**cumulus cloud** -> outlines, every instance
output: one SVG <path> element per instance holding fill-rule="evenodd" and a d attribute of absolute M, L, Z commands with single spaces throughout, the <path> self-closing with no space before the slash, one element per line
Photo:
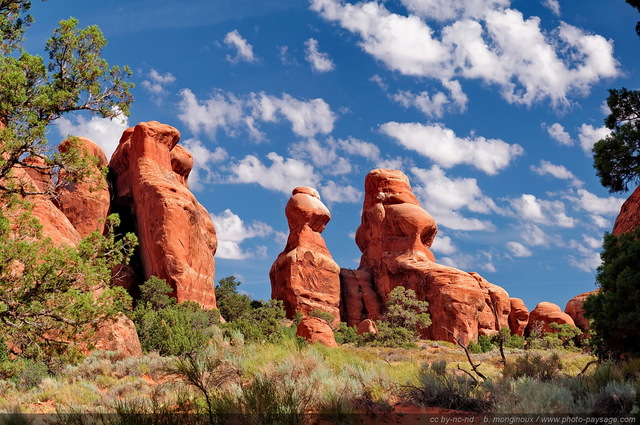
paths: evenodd
<path fill-rule="evenodd" d="M 160 73 L 154 69 L 150 69 L 152 70 L 147 74 L 148 79 L 142 81 L 142 87 L 151 93 L 152 97 L 157 103 L 161 103 L 162 100 L 167 94 L 166 86 L 175 82 L 176 80 L 175 76 L 168 72 L 164 74 Z"/>
<path fill-rule="evenodd" d="M 232 173 L 228 182 L 237 183 L 256 183 L 266 189 L 279 191 L 288 194 L 297 186 L 303 186 L 316 187 L 319 180 L 312 166 L 302 161 L 291 158 L 285 158 L 271 151 L 266 157 L 272 162 L 268 166 L 264 164 L 255 156 L 249 155 L 241 160 L 234 163 L 228 166 Z"/>
<path fill-rule="evenodd" d="M 565 167 L 561 165 L 557 165 L 543 159 L 538 167 L 532 165 L 531 167 L 530 167 L 532 171 L 539 175 L 550 175 L 558 179 L 565 180 L 569 180 L 572 186 L 581 186 L 585 183 L 580 180 L 570 171 Z"/>
<path fill-rule="evenodd" d="M 508 8 L 510 2 L 506 0 L 447 1 L 443 0 L 403 0 L 410 13 L 406 16 L 391 12 L 378 2 L 366 1 L 353 4 L 335 0 L 311 0 L 311 8 L 327 20 L 338 23 L 342 27 L 359 36 L 361 48 L 393 70 L 405 75 L 425 77 L 447 81 L 458 78 L 475 79 L 497 86 L 505 99 L 511 103 L 529 105 L 547 99 L 554 105 L 567 105 L 572 94 L 587 94 L 592 85 L 603 79 L 619 75 L 618 64 L 613 55 L 613 43 L 598 35 L 590 34 L 574 26 L 561 22 L 555 30 L 548 32 L 542 30 L 539 17 L 525 18 L 520 11 Z M 442 28 L 440 40 L 425 20 L 453 21 Z"/>
<path fill-rule="evenodd" d="M 583 239 L 583 243 L 575 240 L 570 240 L 569 247 L 575 250 L 577 255 L 568 255 L 569 264 L 576 268 L 585 272 L 591 273 L 595 271 L 602 263 L 600 255 L 595 249 L 600 247 L 593 245 L 595 239 L 584 234 Z"/>
<path fill-rule="evenodd" d="M 565 198 L 573 202 L 575 207 L 591 214 L 592 218 L 596 216 L 614 216 L 618 214 L 625 199 L 613 196 L 601 198 L 585 189 L 579 189 L 573 194 L 566 195 Z M 598 223 L 598 219 L 594 219 L 595 222 Z"/>
<path fill-rule="evenodd" d="M 559 16 L 560 16 L 560 5 L 558 0 L 542 0 L 542 4 L 550 10 L 554 15 Z"/>
<path fill-rule="evenodd" d="M 262 141 L 265 137 L 259 128 L 260 122 L 278 122 L 282 118 L 289 121 L 295 134 L 302 137 L 312 137 L 318 134 L 327 134 L 332 131 L 336 117 L 328 104 L 323 99 L 299 100 L 285 93 L 280 97 L 268 95 L 263 92 L 240 96 L 219 90 L 214 92 L 208 99 L 200 100 L 190 89 L 183 89 L 180 93 L 181 100 L 178 105 L 180 112 L 177 117 L 195 134 L 204 132 L 214 137 L 220 129 L 230 136 L 236 136 L 239 130 L 246 131 L 254 141 Z"/>
<path fill-rule="evenodd" d="M 449 90 L 449 95 L 440 91 L 430 94 L 427 90 L 416 94 L 409 91 L 399 91 L 395 93 L 390 92 L 386 84 L 379 75 L 375 75 L 370 79 L 374 82 L 384 91 L 387 97 L 406 108 L 412 107 L 418 109 L 428 117 L 442 118 L 446 112 L 464 112 L 466 109 L 468 98 L 462 90 L 461 84 L 457 81 L 441 81 L 442 85 Z"/>
<path fill-rule="evenodd" d="M 524 152 L 523 148 L 515 143 L 511 145 L 499 139 L 487 139 L 483 137 L 472 137 L 460 138 L 450 129 L 446 128 L 441 124 L 424 125 L 417 123 L 404 123 L 390 122 L 384 124 L 380 127 L 382 132 L 396 139 L 399 144 L 429 158 L 442 167 L 449 168 L 459 164 L 467 164 L 481 170 L 490 175 L 495 175 L 502 169 L 508 166 L 511 161 Z"/>
<path fill-rule="evenodd" d="M 510 253 L 515 257 L 529 257 L 533 255 L 533 253 L 527 247 L 522 244 L 518 242 L 508 242 L 507 247 Z"/>
<path fill-rule="evenodd" d="M 263 238 L 275 233 L 272 227 L 265 223 L 257 221 L 252 222 L 248 227 L 243 220 L 228 208 L 217 215 L 212 213 L 210 215 L 214 223 L 218 240 L 218 248 L 216 254 L 217 258 L 240 260 L 251 258 L 259 257 L 266 253 L 266 248 L 262 246 L 257 248 L 253 251 L 247 250 L 243 250 L 240 245 L 244 240 L 258 237 Z"/>
<path fill-rule="evenodd" d="M 414 184 L 414 192 L 421 202 L 423 206 L 435 219 L 438 225 L 457 230 L 494 230 L 495 226 L 489 221 L 465 217 L 458 210 L 465 209 L 471 212 L 487 214 L 498 212 L 498 208 L 492 199 L 483 195 L 475 178 L 449 178 L 439 166 L 435 165 L 430 169 L 426 170 L 415 167 L 410 170 L 418 182 Z"/>
<path fill-rule="evenodd" d="M 566 132 L 563 126 L 559 123 L 555 123 L 550 126 L 546 127 L 548 134 L 555 140 L 566 146 L 573 146 L 574 142 L 568 132 Z"/>
<path fill-rule="evenodd" d="M 532 246 L 542 246 L 546 247 L 553 243 L 556 244 L 557 240 L 546 232 L 542 230 L 539 226 L 530 222 L 526 222 L 520 226 L 520 235 L 523 240 L 527 245 Z"/>
<path fill-rule="evenodd" d="M 122 134 L 129 126 L 128 121 L 128 117 L 121 113 L 116 118 L 102 118 L 93 116 L 89 119 L 78 115 L 69 118 L 62 117 L 55 121 L 55 126 L 61 137 L 65 138 L 69 136 L 85 137 L 91 140 L 101 147 L 109 160 L 117 147 Z"/>
<path fill-rule="evenodd" d="M 218 147 L 213 151 L 204 146 L 200 140 L 196 139 L 188 139 L 181 143 L 192 154 L 194 162 L 193 168 L 189 176 L 188 182 L 191 190 L 198 191 L 204 189 L 204 185 L 212 180 L 216 173 L 213 168 L 214 164 L 220 163 L 229 157 L 225 149 Z"/>
<path fill-rule="evenodd" d="M 579 130 L 578 138 L 580 142 L 581 148 L 587 153 L 591 155 L 592 149 L 596 142 L 607 137 L 612 131 L 606 127 L 602 127 L 596 128 L 591 125 L 586 124 L 582 124 Z"/>
<path fill-rule="evenodd" d="M 340 203 L 356 203 L 362 201 L 363 195 L 361 191 L 350 185 L 343 186 L 337 184 L 333 181 L 328 181 L 320 187 L 320 192 L 323 202 L 324 200 L 327 204 Z"/>
<path fill-rule="evenodd" d="M 565 210 L 565 205 L 560 201 L 551 201 L 538 199 L 535 195 L 529 194 L 522 194 L 519 198 L 511 199 L 510 203 L 516 217 L 525 221 L 531 221 L 536 223 L 570 228 L 575 226 L 576 222 L 574 218 L 567 216 Z"/>
<path fill-rule="evenodd" d="M 321 52 L 318 49 L 318 41 L 310 37 L 305 43 L 305 58 L 310 64 L 313 71 L 322 73 L 332 71 L 335 69 L 335 65 L 327 53 Z"/>
<path fill-rule="evenodd" d="M 457 251 L 457 249 L 450 237 L 446 235 L 439 231 L 436 236 L 430 249 L 435 253 L 446 255 L 451 255 Z"/>
<path fill-rule="evenodd" d="M 338 155 L 335 146 L 323 145 L 317 140 L 312 138 L 303 142 L 297 143 L 291 146 L 290 151 L 291 155 L 296 159 L 309 160 L 317 167 L 322 168 L 326 174 L 336 175 L 346 174 L 352 172 L 352 165 L 347 159 Z"/>
<path fill-rule="evenodd" d="M 254 54 L 252 45 L 247 42 L 247 40 L 242 37 L 236 29 L 228 33 L 227 33 L 224 39 L 224 43 L 230 48 L 235 49 L 235 56 L 227 55 L 225 59 L 234 64 L 242 61 L 249 62 L 255 62 L 257 59 Z"/>
<path fill-rule="evenodd" d="M 378 161 L 380 158 L 380 150 L 375 144 L 357 139 L 352 137 L 345 139 L 338 139 L 337 144 L 341 150 L 352 155 L 356 155 L 361 156 L 369 160 L 374 161 Z"/>

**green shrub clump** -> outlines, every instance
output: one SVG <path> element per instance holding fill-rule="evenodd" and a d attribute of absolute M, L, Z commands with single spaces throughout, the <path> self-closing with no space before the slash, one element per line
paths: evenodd
<path fill-rule="evenodd" d="M 140 287 L 141 297 L 132 314 L 132 319 L 136 326 L 142 347 L 146 352 L 155 351 L 162 355 L 179 355 L 193 351 L 202 347 L 212 338 L 214 325 L 219 324 L 219 314 L 216 310 L 209 311 L 203 310 L 199 304 L 191 301 L 177 303 L 176 299 L 168 296 L 172 291 L 171 287 L 162 279 L 153 276 Z"/>

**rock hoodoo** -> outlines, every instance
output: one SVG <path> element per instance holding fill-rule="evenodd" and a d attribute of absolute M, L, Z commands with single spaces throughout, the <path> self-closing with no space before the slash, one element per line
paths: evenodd
<path fill-rule="evenodd" d="M 583 305 L 586 300 L 589 296 L 597 293 L 599 291 L 596 290 L 577 295 L 568 301 L 566 306 L 564 312 L 572 318 L 576 326 L 583 331 L 588 331 L 589 327 L 588 321 L 584 315 Z"/>
<path fill-rule="evenodd" d="M 529 312 L 525 304 L 521 299 L 517 298 L 510 298 L 511 310 L 509 316 L 509 328 L 513 335 L 525 336 L 524 335 L 529 319 Z"/>
<path fill-rule="evenodd" d="M 356 234 L 356 242 L 362 253 L 359 271 L 367 272 L 371 277 L 371 284 L 358 283 L 359 288 L 370 286 L 376 293 L 381 305 L 386 301 L 391 290 L 400 285 L 415 291 L 418 299 L 428 301 L 432 323 L 424 336 L 431 339 L 452 341 L 454 336 L 465 344 L 483 334 L 495 333 L 503 326 L 508 326 L 508 318 L 511 308 L 508 294 L 503 289 L 491 284 L 476 274 L 472 274 L 436 263 L 430 247 L 438 230 L 434 219 L 421 207 L 410 186 L 408 178 L 401 171 L 378 169 L 370 172 L 365 179 L 365 195 L 361 223 Z M 343 271 L 343 294 L 350 294 L 351 299 L 345 295 L 345 310 L 350 321 L 356 321 L 357 312 L 348 311 L 353 306 L 365 305 L 352 301 L 359 290 L 352 287 L 356 279 L 346 278 L 347 272 Z M 371 311 L 362 307 L 362 315 L 357 322 L 368 317 Z M 361 280 L 367 276 L 362 273 Z"/>
<path fill-rule="evenodd" d="M 320 199 L 318 192 L 314 189 L 306 187 L 298 187 L 293 190 L 293 194 L 286 206 L 285 210 L 290 232 L 285 249 L 277 258 L 269 272 L 272 289 L 272 298 L 282 300 L 288 317 L 292 318 L 297 311 L 305 315 L 316 309 L 333 315 L 336 325 L 340 320 L 340 268 L 330 255 L 321 233 L 330 219 L 330 213 Z"/>
<path fill-rule="evenodd" d="M 337 347 L 337 343 L 333 331 L 327 322 L 317 317 L 309 316 L 305 316 L 297 327 L 296 335 L 304 338 L 310 342 L 317 342 L 330 347 Z"/>
<path fill-rule="evenodd" d="M 141 274 L 145 280 L 153 275 L 166 280 L 173 289 L 173 294 L 179 302 L 190 300 L 197 302 L 206 308 L 216 308 L 214 289 L 214 256 L 217 246 L 215 229 L 209 214 L 188 189 L 187 178 L 193 164 L 193 158 L 187 151 L 177 145 L 180 135 L 176 128 L 156 122 L 145 122 L 125 131 L 110 162 L 114 183 L 114 201 L 133 223 L 128 223 L 134 228 L 139 240 L 140 262 L 142 267 Z"/>
<path fill-rule="evenodd" d="M 631 232 L 640 227 L 640 185 L 622 205 L 620 212 L 616 219 L 612 232 L 614 235 L 618 236 L 622 234 Z"/>
<path fill-rule="evenodd" d="M 548 302 L 540 302 L 530 313 L 529 318 L 529 322 L 527 326 L 526 333 L 529 334 L 540 325 L 541 332 L 555 332 L 550 326 L 551 323 L 557 323 L 558 325 L 569 324 L 575 326 L 574 320 L 567 314 L 562 311 L 558 305 Z"/>

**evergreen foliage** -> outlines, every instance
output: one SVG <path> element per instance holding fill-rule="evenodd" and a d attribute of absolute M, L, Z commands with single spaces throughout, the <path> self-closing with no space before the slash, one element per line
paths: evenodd
<path fill-rule="evenodd" d="M 217 285 L 215 286 L 216 300 L 220 314 L 226 321 L 235 321 L 248 315 L 252 309 L 252 299 L 247 295 L 238 293 L 237 289 L 241 282 L 237 282 L 235 276 L 229 276 L 219 280 Z"/>
<path fill-rule="evenodd" d="M 213 326 L 219 322 L 219 316 L 217 312 L 204 310 L 197 303 L 190 301 L 177 303 L 175 298 L 169 296 L 173 289 L 162 279 L 153 276 L 140 286 L 141 298 L 132 314 L 132 318 L 136 326 L 142 347 L 146 352 L 155 351 L 162 355 L 180 355 L 192 352 L 207 345 L 213 334 Z"/>
<path fill-rule="evenodd" d="M 606 127 L 612 130 L 611 134 L 598 142 L 593 146 L 594 158 L 594 166 L 602 185 L 608 188 L 610 192 L 626 192 L 630 183 L 640 183 L 640 91 L 623 88 L 619 90 L 610 88 L 607 103 L 611 112 L 605 121 Z"/>
<path fill-rule="evenodd" d="M 601 290 L 587 299 L 584 304 L 585 316 L 591 320 L 591 326 L 592 342 L 596 348 L 597 354 L 602 357 L 615 356 L 625 353 L 636 355 L 640 355 L 640 340 L 637 333 L 640 328 L 640 228 L 633 233 L 622 234 L 618 237 L 612 234 L 605 233 L 602 256 L 603 264 L 599 267 L 596 279 Z"/>

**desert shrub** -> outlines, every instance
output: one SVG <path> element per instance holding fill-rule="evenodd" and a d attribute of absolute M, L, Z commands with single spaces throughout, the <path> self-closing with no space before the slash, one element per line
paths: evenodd
<path fill-rule="evenodd" d="M 265 341 L 276 342 L 288 337 L 295 337 L 295 329 L 291 330 L 285 325 L 286 313 L 281 300 L 270 300 L 266 302 L 262 301 L 256 303 L 257 307 L 252 309 L 247 315 L 240 319 L 223 325 L 227 333 L 233 330 L 241 332 L 243 334 L 246 341 L 260 342 Z"/>
<path fill-rule="evenodd" d="M 634 405 L 634 401 L 636 397 L 636 389 L 632 383 L 627 381 L 623 382 L 618 382 L 614 381 L 608 383 L 599 393 L 595 398 L 593 409 L 593 414 L 611 417 L 629 415 L 632 411 Z"/>
<path fill-rule="evenodd" d="M 156 277 L 152 277 L 140 287 L 141 297 L 132 314 L 133 320 L 136 326 L 142 347 L 146 352 L 155 350 L 164 355 L 179 355 L 193 351 L 205 345 L 211 339 L 213 326 L 219 322 L 217 312 L 203 310 L 198 303 L 188 301 L 178 304 L 175 299 L 168 296 L 172 291 L 165 281 Z"/>
<path fill-rule="evenodd" d="M 576 397 L 567 383 L 557 380 L 544 382 L 527 376 L 523 376 L 515 380 L 509 379 L 501 381 L 502 389 L 493 391 L 500 394 L 496 398 L 494 413 L 503 414 L 534 414 L 538 413 L 551 414 L 585 414 L 590 413 L 590 400 L 583 397 Z"/>
<path fill-rule="evenodd" d="M 377 334 L 364 334 L 359 344 L 389 347 L 402 347 L 411 348 L 416 347 L 416 343 L 419 339 L 419 333 L 428 327 L 431 323 L 430 317 L 428 313 L 428 303 L 417 299 L 414 290 L 407 290 L 401 286 L 396 286 L 389 294 L 388 300 L 386 304 L 386 312 L 382 320 L 377 323 L 378 330 Z"/>
<path fill-rule="evenodd" d="M 419 386 L 412 388 L 411 395 L 413 400 L 425 406 L 439 407 L 470 412 L 487 412 L 491 407 L 491 402 L 486 398 L 486 393 L 477 381 L 466 375 L 460 375 L 447 371 L 445 361 L 424 363 L 419 374 Z"/>
<path fill-rule="evenodd" d="M 333 322 L 335 321 L 335 317 L 331 314 L 327 312 L 317 309 L 313 309 L 312 311 L 307 314 L 310 316 L 320 318 L 329 324 L 329 326 L 333 327 Z"/>
<path fill-rule="evenodd" d="M 527 339 L 527 348 L 532 349 L 548 349 L 546 350 L 558 349 L 575 350 L 576 348 L 575 342 L 582 333 L 577 327 L 567 324 L 558 325 L 557 323 L 553 322 L 548 325 L 555 331 L 551 332 L 542 332 L 541 328 L 532 331 Z"/>
<path fill-rule="evenodd" d="M 19 358 L 14 360 L 10 360 L 0 363 L 0 377 L 7 379 L 15 383 L 16 387 L 21 390 L 30 389 L 40 384 L 43 379 L 50 376 L 49 369 L 46 365 L 36 360 Z"/>
<path fill-rule="evenodd" d="M 338 344 L 342 344 L 355 343 L 358 341 L 359 337 L 354 327 L 349 326 L 344 322 L 340 322 L 339 328 L 334 331 L 334 336 Z"/>
<path fill-rule="evenodd" d="M 508 361 L 503 370 L 503 377 L 507 378 L 516 379 L 523 377 L 533 378 L 542 381 L 548 381 L 556 377 L 562 368 L 561 360 L 557 353 L 544 357 L 542 355 L 526 353 L 524 356 L 516 358 L 514 361 Z"/>
<path fill-rule="evenodd" d="M 475 354 L 484 353 L 490 351 L 495 348 L 495 346 L 492 341 L 492 339 L 485 335 L 481 335 L 477 342 L 471 341 L 467 347 L 470 352 Z"/>
<path fill-rule="evenodd" d="M 249 315 L 252 309 L 252 300 L 248 295 L 238 293 L 238 286 L 242 283 L 235 280 L 235 276 L 229 276 L 219 280 L 215 287 L 216 301 L 220 314 L 227 322 L 236 321 Z"/>

